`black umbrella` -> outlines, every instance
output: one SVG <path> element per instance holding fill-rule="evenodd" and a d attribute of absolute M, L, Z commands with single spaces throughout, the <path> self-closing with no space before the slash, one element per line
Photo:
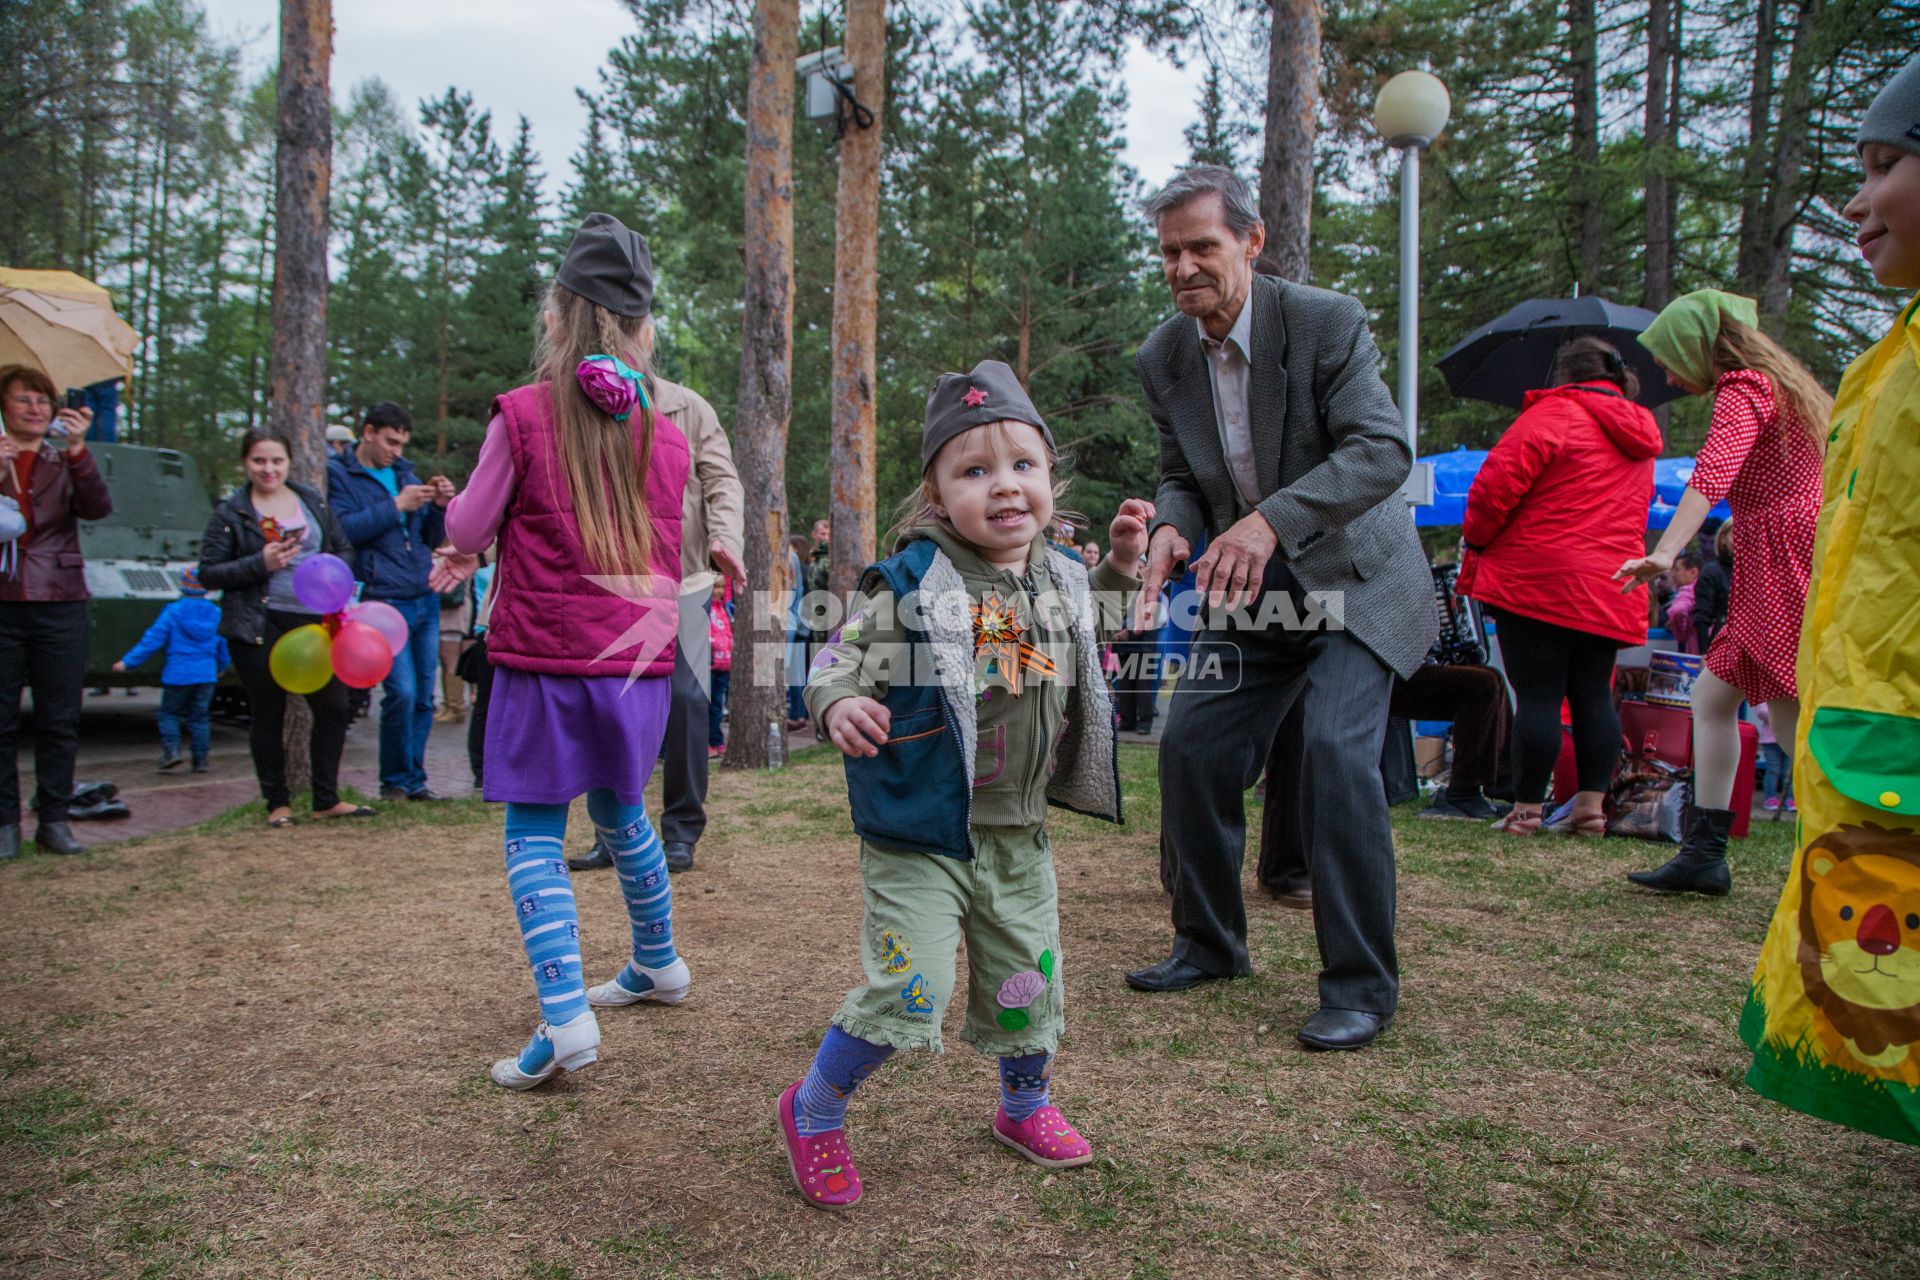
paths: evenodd
<path fill-rule="evenodd" d="M 1634 338 L 1655 320 L 1655 311 L 1617 304 L 1595 295 L 1567 299 L 1539 299 L 1522 302 L 1497 319 L 1476 330 L 1437 361 L 1454 395 L 1519 408 L 1527 391 L 1548 387 L 1551 362 L 1562 343 L 1580 336 L 1597 336 L 1613 343 L 1640 379 L 1638 403 L 1650 408 L 1687 394 L 1666 383 L 1664 371 Z"/>

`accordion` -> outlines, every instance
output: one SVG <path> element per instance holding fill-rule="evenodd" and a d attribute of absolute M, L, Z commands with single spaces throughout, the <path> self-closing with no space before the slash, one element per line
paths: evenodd
<path fill-rule="evenodd" d="M 1489 658 L 1481 612 L 1476 602 L 1459 597 L 1454 590 L 1459 566 L 1452 564 L 1431 566 L 1436 609 L 1439 620 L 1439 634 L 1428 654 L 1427 662 L 1443 665 L 1486 665 Z"/>

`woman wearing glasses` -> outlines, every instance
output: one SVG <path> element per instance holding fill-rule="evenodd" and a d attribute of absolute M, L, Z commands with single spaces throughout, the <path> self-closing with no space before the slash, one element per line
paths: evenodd
<path fill-rule="evenodd" d="M 21 811 L 15 748 L 22 687 L 31 687 L 34 702 L 37 844 L 44 853 L 83 853 L 68 824 L 89 635 L 86 586 L 76 521 L 102 519 L 113 510 L 109 492 L 84 439 L 93 417 L 89 409 L 56 408 L 56 388 L 44 373 L 24 365 L 0 367 L 0 493 L 17 501 L 27 529 L 0 557 L 0 861 L 17 856 L 21 849 Z"/>

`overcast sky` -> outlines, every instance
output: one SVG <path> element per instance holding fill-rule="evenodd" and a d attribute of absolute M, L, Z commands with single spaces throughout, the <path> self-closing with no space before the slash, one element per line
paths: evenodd
<path fill-rule="evenodd" d="M 566 184 L 569 158 L 577 147 L 586 118 L 574 88 L 597 86 L 597 71 L 607 51 L 632 29 L 631 17 L 616 0 L 333 0 L 336 40 L 332 76 L 335 100 L 343 103 L 354 84 L 376 77 L 385 80 L 409 108 L 453 85 L 472 93 L 478 105 L 493 112 L 495 137 L 509 140 L 519 114 L 529 118 L 545 170 L 549 197 Z M 1187 154 L 1182 130 L 1195 118 L 1200 72 L 1194 67 L 1179 69 L 1135 47 L 1122 68 L 1130 103 L 1125 124 L 1126 158 L 1150 187 L 1165 180 Z M 279 0 L 201 0 L 216 34 L 245 46 L 253 67 L 267 66 L 276 55 Z"/>

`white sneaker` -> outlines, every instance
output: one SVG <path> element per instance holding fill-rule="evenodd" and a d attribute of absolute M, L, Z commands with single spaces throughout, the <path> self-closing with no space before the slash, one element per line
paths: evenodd
<path fill-rule="evenodd" d="M 599 1007 L 617 1007 L 645 1001 L 674 1005 L 684 1000 L 690 992 L 691 974 L 683 959 L 677 957 L 670 965 L 655 970 L 630 961 L 628 966 L 648 979 L 652 985 L 644 991 L 636 991 L 623 985 L 617 977 L 586 992 L 588 1004 Z"/>
<path fill-rule="evenodd" d="M 535 1030 L 528 1044 L 517 1057 L 498 1060 L 490 1070 L 490 1077 L 499 1086 L 517 1090 L 531 1089 L 563 1070 L 571 1072 L 595 1062 L 600 1038 L 595 1015 L 590 1011 L 557 1028 L 543 1022 Z"/>

